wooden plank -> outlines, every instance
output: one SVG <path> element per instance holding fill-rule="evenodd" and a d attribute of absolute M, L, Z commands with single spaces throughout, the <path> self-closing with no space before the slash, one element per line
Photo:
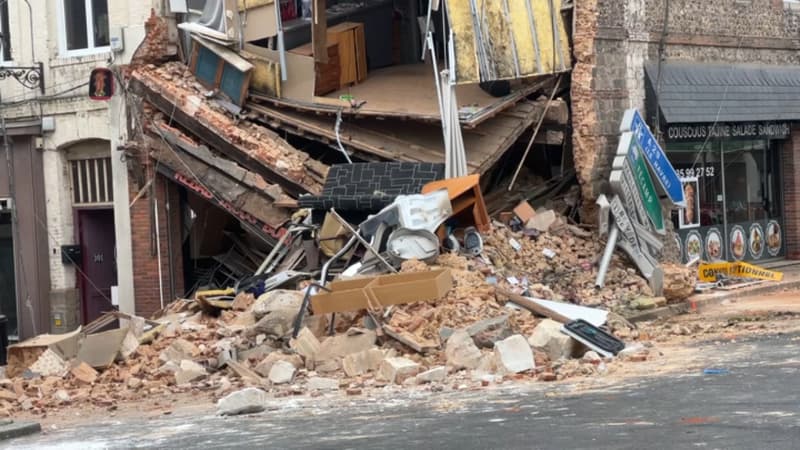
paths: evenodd
<path fill-rule="evenodd" d="M 274 3 L 255 6 L 249 5 L 253 0 L 247 2 L 248 8 L 245 12 L 244 8 L 240 8 L 241 15 L 246 21 L 242 30 L 244 42 L 250 42 L 272 37 L 277 35 L 277 17 Z"/>
<path fill-rule="evenodd" d="M 238 375 L 244 380 L 253 383 L 260 385 L 265 385 L 266 380 L 259 375 L 254 371 L 243 364 L 236 361 L 228 360 L 226 364 L 230 368 Z"/>
<path fill-rule="evenodd" d="M 561 323 L 567 323 L 572 321 L 565 316 L 559 313 L 520 295 L 507 291 L 498 288 L 495 293 L 508 298 L 514 303 L 532 312 L 551 319 Z"/>
<path fill-rule="evenodd" d="M 202 45 L 214 53 L 226 62 L 241 72 L 246 72 L 252 70 L 252 66 L 248 61 L 232 50 L 228 48 L 193 34 L 192 38 L 198 43 Z"/>
<path fill-rule="evenodd" d="M 354 35 L 356 55 L 357 79 L 358 82 L 363 82 L 367 76 L 367 56 L 365 38 L 364 24 L 360 23 L 354 30 Z"/>
<path fill-rule="evenodd" d="M 381 160 L 444 162 L 443 144 L 441 140 L 441 129 L 439 124 L 425 124 L 395 121 L 391 122 L 364 118 L 356 124 L 347 123 L 339 130 L 344 145 L 364 155 L 378 156 Z M 500 158 L 538 118 L 543 108 L 532 108 L 533 102 L 524 101 L 473 129 L 464 129 L 464 139 L 470 173 L 486 173 Z M 321 142 L 332 142 L 336 138 L 334 130 L 335 118 L 290 111 L 284 108 L 273 108 L 250 103 L 251 109 L 269 120 L 277 120 L 276 126 Z M 553 144 L 551 140 L 558 140 L 558 136 L 552 136 L 548 133 L 539 134 L 543 136 L 536 142 Z"/>
<path fill-rule="evenodd" d="M 343 31 L 333 33 L 338 44 L 339 48 L 340 80 L 340 87 L 345 87 L 358 82 L 356 50 L 355 45 L 355 34 L 352 28 Z"/>
<path fill-rule="evenodd" d="M 262 6 L 274 4 L 274 0 L 237 0 L 237 6 L 239 11 L 243 11 L 256 8 Z"/>
<path fill-rule="evenodd" d="M 385 334 L 412 349 L 418 353 L 425 353 L 437 348 L 438 344 L 426 339 L 422 339 L 412 333 L 400 328 L 396 328 L 389 325 L 383 325 L 382 328 Z"/>
<path fill-rule="evenodd" d="M 327 39 L 327 17 L 326 0 L 314 0 L 312 7 L 312 34 L 313 54 L 315 62 L 325 64 L 329 62 Z"/>

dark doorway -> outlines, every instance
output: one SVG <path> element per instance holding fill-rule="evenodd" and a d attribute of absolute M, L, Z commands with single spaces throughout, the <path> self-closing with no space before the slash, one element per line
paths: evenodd
<path fill-rule="evenodd" d="M 4 315 L 8 318 L 7 328 L 9 336 L 18 336 L 16 292 L 14 255 L 14 247 L 12 229 L 11 213 L 0 212 L 0 314 Z"/>
<path fill-rule="evenodd" d="M 112 209 L 82 209 L 77 211 L 78 223 L 78 232 L 82 255 L 81 268 L 82 273 L 77 273 L 80 282 L 82 305 L 82 318 L 84 325 L 99 317 L 102 313 L 116 309 L 111 302 L 111 287 L 117 285 L 114 220 Z"/>

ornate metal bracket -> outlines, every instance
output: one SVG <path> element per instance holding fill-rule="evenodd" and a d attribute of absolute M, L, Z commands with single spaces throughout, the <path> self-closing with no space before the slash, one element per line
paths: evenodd
<path fill-rule="evenodd" d="M 34 89 L 39 88 L 42 94 L 45 94 L 45 89 L 43 63 L 39 62 L 36 66 L 30 67 L 22 67 L 0 66 L 0 81 L 10 78 L 14 78 L 25 87 L 29 89 Z"/>

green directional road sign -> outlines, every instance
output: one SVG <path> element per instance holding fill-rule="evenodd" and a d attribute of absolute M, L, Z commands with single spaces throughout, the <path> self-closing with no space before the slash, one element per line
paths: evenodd
<path fill-rule="evenodd" d="M 645 208 L 647 215 L 656 231 L 663 234 L 665 229 L 664 224 L 661 205 L 652 179 L 649 172 L 645 158 L 635 139 L 631 141 L 629 151 L 627 155 L 627 159 L 634 176 L 641 200 Z"/>

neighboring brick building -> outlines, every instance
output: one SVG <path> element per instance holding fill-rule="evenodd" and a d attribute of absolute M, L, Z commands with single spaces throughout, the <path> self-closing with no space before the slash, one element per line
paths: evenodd
<path fill-rule="evenodd" d="M 0 277 L 0 313 L 10 317 L 9 332 L 13 338 L 23 338 L 42 333 L 67 331 L 113 308 L 111 286 L 119 286 L 120 309 L 133 313 L 132 258 L 130 240 L 116 237 L 129 235 L 128 192 L 128 173 L 118 148 L 126 127 L 124 102 L 118 95 L 109 102 L 93 101 L 88 98 L 88 81 L 92 69 L 121 65 L 129 61 L 144 35 L 146 21 L 153 11 L 161 12 L 161 1 L 97 1 L 32 0 L 0 2 L 0 67 L 9 68 L 42 65 L 43 91 L 36 86 L 25 87 L 9 76 L 0 81 L 0 111 L 7 124 L 13 163 L 13 184 L 4 161 L 0 173 L 0 228 L 0 269 L 8 276 Z M 61 258 L 64 245 L 80 248 L 82 253 L 69 253 L 74 262 Z M 112 51 L 114 36 L 122 37 L 122 47 Z M 8 212 L 8 207 L 15 208 L 17 220 Z"/>
<path fill-rule="evenodd" d="M 798 138 L 800 113 L 800 2 L 777 0 L 725 0 L 714 2 L 698 2 L 690 0 L 576 0 L 574 42 L 576 63 L 572 80 L 573 145 L 576 167 L 583 192 L 588 221 L 594 219 L 594 200 L 605 188 L 618 141 L 620 120 L 626 108 L 639 108 L 652 129 L 662 133 L 667 155 L 696 195 L 696 215 L 671 214 L 684 260 L 691 256 L 715 259 L 762 261 L 780 257 L 800 258 L 800 198 L 797 194 L 800 142 Z"/>

